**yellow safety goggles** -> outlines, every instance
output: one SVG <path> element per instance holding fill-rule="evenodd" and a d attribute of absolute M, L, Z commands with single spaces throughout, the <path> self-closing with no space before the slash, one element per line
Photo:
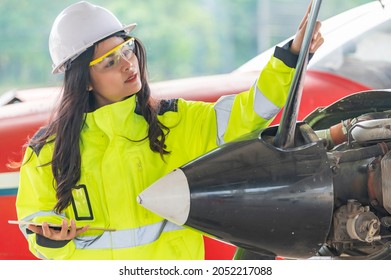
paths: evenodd
<path fill-rule="evenodd" d="M 134 53 L 135 45 L 135 38 L 130 38 L 124 42 L 103 55 L 96 59 L 90 62 L 89 65 L 99 72 L 104 72 L 112 69 L 116 67 L 120 60 L 122 56 L 126 61 L 130 61 L 130 60 Z"/>

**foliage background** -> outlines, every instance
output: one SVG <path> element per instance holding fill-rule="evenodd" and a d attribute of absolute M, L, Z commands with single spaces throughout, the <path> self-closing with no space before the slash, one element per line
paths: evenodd
<path fill-rule="evenodd" d="M 310 0 L 163 0 L 91 0 L 92 3 L 108 8 L 125 24 L 137 22 L 138 26 L 133 33 L 145 43 L 148 53 L 148 62 L 151 81 L 155 81 L 230 72 L 265 49 L 294 34 Z M 48 47 L 48 38 L 51 26 L 56 16 L 67 6 L 78 1 L 28 0 L 0 0 L 0 93 L 8 89 L 58 85 L 62 77 L 51 73 L 51 63 Z M 323 0 L 319 18 L 323 19 L 368 1 L 360 0 Z"/>

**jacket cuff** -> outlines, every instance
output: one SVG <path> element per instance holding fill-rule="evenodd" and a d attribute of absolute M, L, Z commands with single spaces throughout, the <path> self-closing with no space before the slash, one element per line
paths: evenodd
<path fill-rule="evenodd" d="M 274 54 L 275 57 L 279 59 L 283 62 L 289 67 L 291 68 L 295 68 L 296 67 L 299 55 L 293 53 L 289 50 L 291 45 L 293 41 L 293 39 L 292 39 L 284 45 L 282 47 L 276 46 Z M 313 54 L 314 53 L 310 53 L 309 56 L 309 60 L 312 58 Z"/>
<path fill-rule="evenodd" d="M 61 248 L 67 245 L 71 240 L 61 240 L 59 241 L 50 239 L 38 234 L 36 234 L 36 242 L 39 246 L 43 247 L 52 248 Z"/>

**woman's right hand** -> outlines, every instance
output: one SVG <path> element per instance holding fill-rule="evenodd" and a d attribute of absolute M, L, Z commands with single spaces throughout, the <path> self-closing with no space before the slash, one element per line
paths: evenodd
<path fill-rule="evenodd" d="M 70 240 L 74 238 L 78 235 L 85 232 L 87 229 L 88 231 L 89 226 L 85 226 L 81 228 L 77 228 L 76 225 L 75 220 L 71 219 L 70 221 L 70 225 L 68 225 L 68 223 L 67 219 L 63 219 L 61 225 L 61 229 L 56 229 L 50 228 L 48 223 L 43 221 L 42 226 L 38 226 L 30 225 L 29 224 L 28 229 L 37 234 L 39 234 L 43 236 L 52 240 Z"/>

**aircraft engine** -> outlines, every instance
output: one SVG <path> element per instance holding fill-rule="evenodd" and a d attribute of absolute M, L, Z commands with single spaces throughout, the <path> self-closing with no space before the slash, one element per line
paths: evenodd
<path fill-rule="evenodd" d="M 270 127 L 262 131 L 256 131 L 224 145 L 200 157 L 163 177 L 139 195 L 139 201 L 143 206 L 175 223 L 196 229 L 208 235 L 235 245 L 249 253 L 245 255 L 261 259 L 276 256 L 299 259 L 307 258 L 360 259 L 390 259 L 391 225 L 391 114 L 391 102 L 391 91 L 368 91 L 349 96 L 311 115 L 304 121 L 296 124 L 294 148 L 280 148 L 272 145 L 278 127 Z"/>

